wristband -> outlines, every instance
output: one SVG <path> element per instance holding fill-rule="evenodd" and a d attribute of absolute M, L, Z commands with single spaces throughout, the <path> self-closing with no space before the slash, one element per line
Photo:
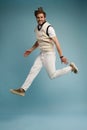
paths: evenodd
<path fill-rule="evenodd" d="M 61 59 L 65 56 L 60 56 L 60 60 Z"/>

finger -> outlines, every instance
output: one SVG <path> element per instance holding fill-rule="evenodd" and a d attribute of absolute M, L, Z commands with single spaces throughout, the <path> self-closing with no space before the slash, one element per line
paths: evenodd
<path fill-rule="evenodd" d="M 25 58 L 27 55 L 27 53 L 24 53 Z"/>

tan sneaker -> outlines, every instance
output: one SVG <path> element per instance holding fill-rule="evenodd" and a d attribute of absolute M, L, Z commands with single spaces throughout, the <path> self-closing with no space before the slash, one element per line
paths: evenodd
<path fill-rule="evenodd" d="M 20 89 L 10 89 L 10 92 L 14 94 L 20 95 L 21 96 L 25 96 L 25 90 L 22 88 L 18 88 Z"/>
<path fill-rule="evenodd" d="M 74 63 L 70 63 L 71 68 L 72 66 L 72 70 L 74 73 L 78 73 L 78 69 L 76 65 Z"/>

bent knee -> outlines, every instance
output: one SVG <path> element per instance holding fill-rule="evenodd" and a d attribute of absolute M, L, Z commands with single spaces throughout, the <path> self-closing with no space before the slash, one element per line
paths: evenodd
<path fill-rule="evenodd" d="M 49 77 L 51 80 L 61 76 L 60 74 L 53 73 L 49 75 Z"/>
<path fill-rule="evenodd" d="M 49 77 L 52 81 L 55 77 L 55 73 L 51 74 L 50 73 Z"/>

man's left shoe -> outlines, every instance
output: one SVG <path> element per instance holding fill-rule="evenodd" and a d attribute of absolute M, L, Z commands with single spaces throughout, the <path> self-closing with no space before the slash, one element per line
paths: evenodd
<path fill-rule="evenodd" d="M 77 73 L 78 73 L 78 68 L 77 67 L 74 63 L 70 63 L 70 65 L 72 68 L 72 72 Z"/>

